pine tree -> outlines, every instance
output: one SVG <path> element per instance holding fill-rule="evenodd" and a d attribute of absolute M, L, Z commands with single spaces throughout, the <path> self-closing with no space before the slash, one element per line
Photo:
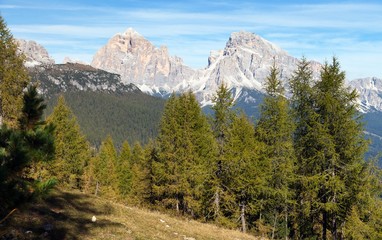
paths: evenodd
<path fill-rule="evenodd" d="M 51 115 L 47 118 L 47 122 L 53 124 L 55 127 L 54 133 L 55 139 L 55 160 L 50 169 L 51 175 L 56 177 L 59 182 L 62 186 L 73 188 L 81 188 L 83 184 L 82 174 L 83 175 L 85 165 L 90 161 L 91 154 L 89 145 L 81 131 L 76 119 L 70 108 L 66 104 L 64 98 L 61 96 L 58 100 L 58 102 Z"/>
<path fill-rule="evenodd" d="M 32 85 L 24 94 L 23 98 L 24 102 L 23 110 L 20 114 L 21 118 L 18 120 L 21 124 L 19 129 L 9 129 L 6 125 L 2 125 L 0 132 L 0 198 L 1 203 L 0 212 L 2 212 L 9 207 L 13 207 L 31 196 L 31 192 L 34 196 L 47 192 L 39 188 L 42 184 L 36 184 L 39 179 L 32 179 L 25 175 L 25 171 L 31 167 L 31 165 L 41 161 L 48 161 L 52 159 L 54 151 L 53 132 L 53 127 L 50 125 L 45 125 L 41 120 L 43 107 L 40 96 L 34 94 L 36 89 Z M 43 183 L 43 185 L 48 187 L 47 190 L 55 183 L 51 181 L 52 184 Z M 29 114 L 35 112 L 40 114 Z"/>
<path fill-rule="evenodd" d="M 5 124 L 12 128 L 18 127 L 18 123 L 23 105 L 23 91 L 29 82 L 29 78 L 27 70 L 24 66 L 24 56 L 18 53 L 17 45 L 2 16 L 0 16 L 0 125 L 4 123 Z"/>
<path fill-rule="evenodd" d="M 291 188 L 294 180 L 294 174 L 295 158 L 293 146 L 293 133 L 294 127 L 289 108 L 289 103 L 284 95 L 284 90 L 278 77 L 279 71 L 274 63 L 265 82 L 265 89 L 267 94 L 261 107 L 260 118 L 256 127 L 256 138 L 261 142 L 265 144 L 265 157 L 268 160 L 264 163 L 269 165 L 268 189 L 269 188 L 265 211 L 271 211 L 268 217 L 269 223 L 273 226 L 272 239 L 276 234 L 280 237 L 287 238 L 289 234 L 288 215 L 291 209 L 291 202 L 293 195 Z M 284 226 L 277 227 L 281 222 Z"/>

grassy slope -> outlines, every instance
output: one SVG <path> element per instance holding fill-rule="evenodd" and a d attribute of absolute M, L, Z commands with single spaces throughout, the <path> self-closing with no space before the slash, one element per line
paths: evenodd
<path fill-rule="evenodd" d="M 38 203 L 30 203 L 19 209 L 0 226 L 0 239 L 15 239 L 5 237 L 6 235 L 16 237 L 19 239 L 128 239 L 167 239 L 199 240 L 216 239 L 254 240 L 258 238 L 235 231 L 220 228 L 210 224 L 203 224 L 195 221 L 171 217 L 167 215 L 113 203 L 100 198 L 78 192 L 67 192 L 56 190 L 49 198 Z M 91 220 L 93 215 L 97 217 L 97 221 L 94 224 Z"/>

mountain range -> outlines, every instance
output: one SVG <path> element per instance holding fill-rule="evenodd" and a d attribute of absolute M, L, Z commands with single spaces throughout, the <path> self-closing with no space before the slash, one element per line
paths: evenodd
<path fill-rule="evenodd" d="M 242 108 L 250 116 L 258 116 L 258 106 L 264 96 L 263 83 L 274 61 L 280 70 L 280 77 L 287 89 L 287 80 L 295 70 L 299 59 L 292 56 L 276 45 L 255 34 L 247 32 L 235 32 L 231 34 L 223 50 L 212 50 L 208 59 L 208 65 L 203 69 L 193 69 L 187 66 L 180 57 L 170 55 L 166 46 L 157 47 L 133 29 L 129 28 L 125 32 L 116 34 L 102 47 L 96 52 L 90 65 L 79 64 L 79 62 L 66 59 L 66 64 L 55 64 L 46 51 L 42 46 L 32 41 L 19 40 L 20 50 L 27 55 L 26 65 L 33 74 L 33 78 L 40 80 L 41 84 L 41 91 L 45 93 L 67 91 L 69 89 L 79 91 L 100 91 L 113 93 L 134 92 L 140 91 L 155 96 L 166 97 L 173 92 L 179 92 L 190 91 L 194 92 L 201 105 L 207 108 L 212 104 L 211 100 L 219 85 L 224 83 L 231 89 L 238 107 Z M 382 126 L 381 119 L 374 116 L 382 116 L 382 80 L 375 77 L 370 77 L 348 81 L 348 87 L 357 89 L 359 96 L 359 110 L 365 114 L 366 126 L 366 134 L 375 141 L 382 141 Z M 320 74 L 321 64 L 314 61 L 309 61 L 314 78 L 318 78 Z"/>

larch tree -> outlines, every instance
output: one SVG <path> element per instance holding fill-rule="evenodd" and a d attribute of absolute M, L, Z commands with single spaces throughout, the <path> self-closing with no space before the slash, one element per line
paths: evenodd
<path fill-rule="evenodd" d="M 131 161 L 132 156 L 130 155 L 132 155 L 129 143 L 125 140 L 122 145 L 122 147 L 118 157 L 117 166 L 117 171 L 118 179 L 117 181 L 118 185 L 118 189 L 119 195 L 123 198 L 124 198 L 130 194 L 132 186 L 132 159 Z"/>
<path fill-rule="evenodd" d="M 63 96 L 60 96 L 56 105 L 53 110 L 52 114 L 47 118 L 47 122 L 55 126 L 54 132 L 55 142 L 55 160 L 50 168 L 51 176 L 55 176 L 59 182 L 59 184 L 65 187 L 82 189 L 83 183 L 84 166 L 89 162 L 91 155 L 89 143 L 87 142 L 85 137 L 82 133 L 78 124 L 75 116 L 71 110 L 67 105 Z"/>
<path fill-rule="evenodd" d="M 178 97 L 174 95 L 167 102 L 164 113 L 162 118 L 158 140 L 158 161 L 153 163 L 154 175 L 155 182 L 154 189 L 159 201 L 164 207 L 172 209 L 179 213 L 185 214 L 189 214 L 195 217 L 201 216 L 203 207 L 202 203 L 204 191 L 204 181 L 207 177 L 209 165 L 214 158 L 214 140 L 205 116 L 203 115 L 194 95 L 190 91 Z"/>
<path fill-rule="evenodd" d="M 233 119 L 231 126 L 227 129 L 226 142 L 224 148 L 225 155 L 224 159 L 225 173 L 226 178 L 224 184 L 227 192 L 233 197 L 232 204 L 225 206 L 224 211 L 225 216 L 230 218 L 231 223 L 235 225 L 238 223 L 237 219 L 240 219 L 239 226 L 244 233 L 250 228 L 254 228 L 253 220 L 261 213 L 262 207 L 262 197 L 266 191 L 267 183 L 266 173 L 261 151 L 264 146 L 255 139 L 255 131 L 253 125 L 243 113 Z"/>
<path fill-rule="evenodd" d="M 212 196 L 211 198 L 213 201 L 210 207 L 212 213 L 211 218 L 218 222 L 224 224 L 226 218 L 225 214 L 231 215 L 228 213 L 224 213 L 226 208 L 230 208 L 233 199 L 229 192 L 225 187 L 227 180 L 227 168 L 225 156 L 225 145 L 227 141 L 227 137 L 228 131 L 231 126 L 233 120 L 236 115 L 232 108 L 234 105 L 234 100 L 231 92 L 223 82 L 220 86 L 212 100 L 214 104 L 212 107 L 213 115 L 210 120 L 214 136 L 217 143 L 218 152 L 217 153 L 216 162 L 212 164 L 212 171 L 209 175 L 209 192 Z"/>
<path fill-rule="evenodd" d="M 19 119 L 23 105 L 23 91 L 29 82 L 29 76 L 27 70 L 24 66 L 24 61 L 25 57 L 21 54 L 18 53 L 18 47 L 10 31 L 7 27 L 5 21 L 1 15 L 0 17 L 0 124 L 6 124 L 12 128 L 17 128 L 19 123 Z"/>
<path fill-rule="evenodd" d="M 269 212 L 268 215 L 269 222 L 273 228 L 272 235 L 272 240 L 277 236 L 279 238 L 283 237 L 287 238 L 289 234 L 289 223 L 288 214 L 292 208 L 292 204 L 293 195 L 292 186 L 295 179 L 294 173 L 295 163 L 295 157 L 293 145 L 293 138 L 294 124 L 290 113 L 289 102 L 284 95 L 284 89 L 279 78 L 279 71 L 274 62 L 270 70 L 270 74 L 265 81 L 265 89 L 267 94 L 260 109 L 260 117 L 256 127 L 256 138 L 265 145 L 265 164 L 269 164 L 268 189 L 268 196 L 265 200 L 265 212 Z"/>
<path fill-rule="evenodd" d="M 364 159 L 367 143 L 363 137 L 363 129 L 356 102 L 357 95 L 355 91 L 345 87 L 345 74 L 340 69 L 339 63 L 335 57 L 331 64 L 325 63 L 321 71 L 320 79 L 316 83 L 312 81 L 307 62 L 303 58 L 295 75 L 291 80 L 291 86 L 293 94 L 292 103 L 295 113 L 296 126 L 295 139 L 295 148 L 298 158 L 298 172 L 300 179 L 298 186 L 297 202 L 301 205 L 296 222 L 298 226 L 294 231 L 295 237 L 304 238 L 314 236 L 323 239 L 342 239 L 346 233 L 346 221 L 356 219 L 357 212 L 354 212 L 361 196 L 369 193 L 362 176 L 364 176 L 363 172 L 367 169 Z"/>
<path fill-rule="evenodd" d="M 291 106 L 293 113 L 293 117 L 295 125 L 294 140 L 294 145 L 297 161 L 297 167 L 296 172 L 298 179 L 294 187 L 296 196 L 296 204 L 293 219 L 294 225 L 291 233 L 291 237 L 296 238 L 306 238 L 314 236 L 320 237 L 319 226 L 319 214 L 317 209 L 318 195 L 316 190 L 320 184 L 321 174 L 320 165 L 316 157 L 324 154 L 319 154 L 320 150 L 325 148 L 323 144 L 330 142 L 325 142 L 325 135 L 322 124 L 318 120 L 318 114 L 316 111 L 316 94 L 313 88 L 314 83 L 313 74 L 309 62 L 303 57 L 298 64 L 296 70 L 290 79 L 289 84 L 292 92 L 291 101 Z"/>
<path fill-rule="evenodd" d="M 148 203 L 151 196 L 151 182 L 150 177 L 151 167 L 150 162 L 146 154 L 145 150 L 138 142 L 134 144 L 132 151 L 131 165 L 132 167 L 132 184 L 131 191 L 129 196 L 131 202 L 136 205 L 144 205 Z"/>
<path fill-rule="evenodd" d="M 118 197 L 118 184 L 117 163 L 118 159 L 117 153 L 112 138 L 109 134 L 104 141 L 102 141 L 98 154 L 93 160 L 93 167 L 96 184 L 96 195 L 101 194 L 99 195 L 114 199 Z"/>
<path fill-rule="evenodd" d="M 319 192 L 321 211 L 322 214 L 323 240 L 330 236 L 325 232 L 328 230 L 332 239 L 341 239 L 343 236 L 341 229 L 353 207 L 358 200 L 359 193 L 366 190 L 359 187 L 363 181 L 360 177 L 365 165 L 364 155 L 367 148 L 367 143 L 364 138 L 363 127 L 357 107 L 357 91 L 345 87 L 345 73 L 341 71 L 338 59 L 334 58 L 331 63 L 325 63 L 321 72 L 321 79 L 316 83 L 315 87 L 317 94 L 317 106 L 316 110 L 319 115 L 319 120 L 324 126 L 326 132 L 331 143 L 331 148 L 325 151 L 325 157 L 321 174 L 325 176 L 325 180 L 321 186 Z"/>

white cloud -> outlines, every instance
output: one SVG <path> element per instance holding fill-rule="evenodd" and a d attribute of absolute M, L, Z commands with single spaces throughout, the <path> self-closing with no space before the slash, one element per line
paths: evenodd
<path fill-rule="evenodd" d="M 15 11 L 19 8 L 24 9 L 31 9 L 32 14 L 37 9 L 57 12 L 56 16 L 45 19 L 44 24 L 33 22 L 33 18 L 22 24 L 11 24 L 10 28 L 16 37 L 32 39 L 45 45 L 53 56 L 62 58 L 70 53 L 77 54 L 70 57 L 86 61 L 90 60 L 91 51 L 95 52 L 99 48 L 113 35 L 130 27 L 134 28 L 157 46 L 167 45 L 171 54 L 181 56 L 186 63 L 194 67 L 204 67 L 207 63 L 207 58 L 211 49 L 223 48 L 231 32 L 243 30 L 254 32 L 275 43 L 296 57 L 305 56 L 322 62 L 325 57 L 329 58 L 333 55 L 339 56 L 344 68 L 352 76 L 377 69 L 377 55 L 381 56 L 382 22 L 382 4 L 354 2 L 315 4 L 261 4 L 250 1 L 208 1 L 168 3 L 164 2 L 160 5 L 139 6 L 139 0 L 130 6 L 127 2 L 125 7 L 105 7 L 84 5 L 81 1 L 70 5 L 56 2 L 48 3 L 36 0 L 38 2 L 21 1 L 17 4 L 9 5 L 4 4 L 0 6 L 5 11 Z M 362 61 L 362 67 L 357 68 L 353 65 L 358 61 Z M 65 14 L 60 13 L 65 10 Z"/>

